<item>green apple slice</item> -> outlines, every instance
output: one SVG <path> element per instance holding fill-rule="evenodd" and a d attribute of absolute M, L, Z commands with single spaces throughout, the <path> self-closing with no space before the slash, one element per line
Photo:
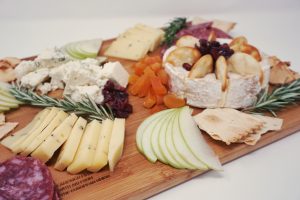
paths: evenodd
<path fill-rule="evenodd" d="M 14 96 L 12 94 L 11 95 L 9 91 L 5 90 L 0 88 L 0 95 L 5 96 L 9 98 L 14 98 Z"/>
<path fill-rule="evenodd" d="M 10 107 L 5 107 L 7 106 L 0 105 L 0 112 L 6 111 L 10 110 Z"/>
<path fill-rule="evenodd" d="M 182 166 L 177 161 L 168 151 L 166 145 L 166 133 L 172 130 L 169 129 L 172 127 L 172 123 L 171 123 L 174 116 L 177 112 L 178 111 L 171 112 L 164 122 L 163 126 L 162 126 L 160 131 L 159 134 L 158 138 L 156 140 L 158 147 L 162 154 L 166 159 L 170 165 L 176 168 L 182 168 Z"/>
<path fill-rule="evenodd" d="M 5 107 L 13 108 L 17 108 L 19 105 L 17 103 L 13 103 L 7 102 L 0 100 L 0 106 Z"/>
<path fill-rule="evenodd" d="M 141 153 L 143 153 L 142 142 L 143 135 L 146 129 L 148 129 L 149 125 L 155 120 L 161 116 L 167 114 L 169 112 L 171 112 L 171 109 L 168 109 L 154 114 L 144 120 L 140 125 L 137 130 L 136 137 L 136 142 L 138 149 Z"/>
<path fill-rule="evenodd" d="M 180 126 L 180 122 L 181 118 L 180 116 L 182 111 L 182 109 L 180 109 L 178 117 L 175 118 L 173 125 L 173 142 L 177 153 L 180 154 L 181 157 L 186 159 L 189 163 L 191 163 L 198 169 L 202 170 L 206 170 L 208 169 L 207 165 L 206 165 L 193 154 L 192 151 L 183 137 L 182 131 Z M 191 131 L 188 129 L 184 131 Z M 182 119 L 185 121 L 186 121 L 186 119 Z"/>
<path fill-rule="evenodd" d="M 166 115 L 168 115 L 168 112 L 165 113 L 158 117 L 150 124 L 149 125 L 145 130 L 142 136 L 142 150 L 144 154 L 150 162 L 156 162 L 158 158 L 157 157 L 155 154 L 151 145 L 151 136 L 154 129 L 158 128 L 159 125 L 161 120 L 165 118 Z"/>
<path fill-rule="evenodd" d="M 169 120 L 173 115 L 175 111 L 171 111 L 160 118 L 159 122 L 153 130 L 151 136 L 151 146 L 154 152 L 154 153 L 158 159 L 160 161 L 166 164 L 170 163 L 172 166 L 172 161 L 169 161 L 165 155 L 164 154 L 163 150 L 160 145 L 161 137 L 164 138 L 165 133 L 166 129 L 166 125 L 167 125 Z"/>
<path fill-rule="evenodd" d="M 21 104 L 21 102 L 20 102 L 13 97 L 9 97 L 5 96 L 0 93 L 0 102 L 5 102 L 15 104 Z"/>
<path fill-rule="evenodd" d="M 220 170 L 223 168 L 222 167 L 218 158 L 214 152 L 206 142 L 201 133 L 199 128 L 198 128 L 196 123 L 191 115 L 190 110 L 188 106 L 186 106 L 181 109 L 178 120 L 178 129 L 181 135 L 181 137 L 184 142 L 189 149 L 192 154 L 197 160 L 202 162 L 208 167 L 215 170 Z M 178 145 L 177 144 L 176 142 L 176 148 Z"/>
<path fill-rule="evenodd" d="M 180 153 L 178 153 L 173 142 L 173 137 L 174 133 L 173 128 L 174 123 L 177 122 L 179 113 L 177 110 L 176 112 L 172 117 L 172 118 L 169 122 L 169 126 L 167 127 L 166 134 L 166 139 L 165 143 L 167 151 L 170 155 L 171 157 L 175 159 L 177 163 L 180 163 L 181 168 L 192 169 L 197 169 L 197 167 L 187 161 L 185 157 L 182 157 Z"/>

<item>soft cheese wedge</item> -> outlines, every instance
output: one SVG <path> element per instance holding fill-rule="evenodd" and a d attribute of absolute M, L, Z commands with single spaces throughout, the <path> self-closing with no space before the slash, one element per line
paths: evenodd
<path fill-rule="evenodd" d="M 107 119 L 102 122 L 102 128 L 101 133 L 99 138 L 97 147 L 93 160 L 91 164 L 87 169 L 88 171 L 95 172 L 99 171 L 102 168 L 108 163 L 108 157 L 109 143 L 111 138 L 112 130 L 114 122 L 112 120 L 108 119 Z"/>
<path fill-rule="evenodd" d="M 125 136 L 125 119 L 117 118 L 114 121 L 113 127 L 112 129 L 111 138 L 109 144 L 108 156 L 108 160 L 110 171 L 113 171 L 116 165 L 120 159 L 122 155 L 123 151 L 124 142 Z"/>
<path fill-rule="evenodd" d="M 65 118 L 67 118 L 68 114 L 61 110 L 58 113 L 50 123 L 40 134 L 36 136 L 32 142 L 25 148 L 23 152 L 20 153 L 20 155 L 25 156 L 27 156 L 35 150 L 48 136 L 52 133 L 54 129 L 62 123 Z"/>
<path fill-rule="evenodd" d="M 98 142 L 101 131 L 101 123 L 96 120 L 94 120 L 88 124 L 86 128 L 79 147 L 77 151 L 74 159 L 72 163 L 68 166 L 67 171 L 72 174 L 76 174 L 84 170 L 88 167 L 90 166 L 93 161 Z"/>
<path fill-rule="evenodd" d="M 73 128 L 69 137 L 66 142 L 63 146 L 61 151 L 55 164 L 54 168 L 60 171 L 62 171 L 71 164 L 75 156 L 76 152 L 78 148 L 83 134 L 86 126 L 87 122 L 86 120 L 80 117 L 76 122 Z"/>
<path fill-rule="evenodd" d="M 11 149 L 21 143 L 26 137 L 32 128 L 36 127 L 46 116 L 49 112 L 49 109 L 44 109 L 36 115 L 32 121 L 26 126 L 18 131 L 8 136 L 1 141 L 1 144 L 6 147 L 10 149 Z"/>
<path fill-rule="evenodd" d="M 78 117 L 73 113 L 68 117 L 50 134 L 42 143 L 31 155 L 31 156 L 39 159 L 43 162 L 46 163 L 53 155 L 56 150 L 66 141 L 70 134 L 73 126 L 76 121 Z"/>
<path fill-rule="evenodd" d="M 15 147 L 11 150 L 15 153 L 19 153 L 23 151 L 41 132 L 44 128 L 46 128 L 53 119 L 57 114 L 59 111 L 59 109 L 54 107 L 53 107 L 43 120 L 38 124 L 37 123 L 37 127 L 34 127 L 28 134 L 28 135 L 24 141 L 18 145 L 14 146 Z"/>

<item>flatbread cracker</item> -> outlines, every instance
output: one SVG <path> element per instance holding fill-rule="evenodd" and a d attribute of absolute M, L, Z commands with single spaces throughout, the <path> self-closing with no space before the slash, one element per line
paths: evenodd
<path fill-rule="evenodd" d="M 249 135 L 244 138 L 242 138 L 239 142 L 248 144 L 249 145 L 255 145 L 260 139 L 263 134 L 269 131 L 276 131 L 282 129 L 283 119 L 271 117 L 259 115 L 251 115 L 264 122 L 263 127 L 259 130 L 256 131 L 256 132 Z"/>
<path fill-rule="evenodd" d="M 201 113 L 193 117 L 200 128 L 206 132 L 213 138 L 217 140 L 220 140 L 224 142 L 228 145 L 237 142 L 243 138 L 244 138 L 250 134 L 254 133 L 262 128 L 263 122 L 257 118 L 251 115 L 229 108 L 218 108 L 214 109 L 206 109 Z"/>
<path fill-rule="evenodd" d="M 236 24 L 235 22 L 231 22 L 220 20 L 214 19 L 216 20 L 207 20 L 199 17 L 195 17 L 192 21 L 193 26 L 194 25 L 204 23 L 213 21 L 211 22 L 213 22 L 212 27 L 217 28 L 227 33 L 232 30 L 235 26 Z"/>
<path fill-rule="evenodd" d="M 15 128 L 18 124 L 17 122 L 9 122 L 5 123 L 6 124 L 0 126 L 0 140 L 4 137 Z"/>

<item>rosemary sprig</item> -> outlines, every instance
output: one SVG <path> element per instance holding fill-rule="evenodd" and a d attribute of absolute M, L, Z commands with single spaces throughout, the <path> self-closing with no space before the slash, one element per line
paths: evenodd
<path fill-rule="evenodd" d="M 164 39 L 162 43 L 164 45 L 170 46 L 176 38 L 176 34 L 182 29 L 185 27 L 186 27 L 186 18 L 176 18 L 168 24 L 170 25 L 163 30 L 165 30 L 165 34 Z"/>
<path fill-rule="evenodd" d="M 91 120 L 95 119 L 101 121 L 108 118 L 113 120 L 114 118 L 112 111 L 109 106 L 99 106 L 89 97 L 85 100 L 81 102 L 74 102 L 69 96 L 64 96 L 64 99 L 59 100 L 45 95 L 39 95 L 32 91 L 24 89 L 18 86 L 13 85 L 10 91 L 12 95 L 14 95 L 16 99 L 20 101 L 34 106 L 45 107 L 57 107 L 62 109 L 67 112 L 72 112 L 78 115 L 87 117 Z"/>
<path fill-rule="evenodd" d="M 254 105 L 250 107 L 243 109 L 243 111 L 248 112 L 258 113 L 265 112 L 269 112 L 276 116 L 276 111 L 278 111 L 285 108 L 285 107 L 289 105 L 296 104 L 296 102 L 300 100 L 300 79 L 298 79 L 291 83 L 292 84 L 282 86 L 275 89 L 270 93 L 269 94 L 267 88 L 258 99 Z"/>

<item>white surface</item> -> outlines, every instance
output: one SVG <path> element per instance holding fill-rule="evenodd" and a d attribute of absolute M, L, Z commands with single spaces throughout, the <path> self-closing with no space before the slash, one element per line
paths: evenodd
<path fill-rule="evenodd" d="M 272 55 L 277 55 L 282 59 L 291 61 L 293 69 L 300 71 L 300 29 L 299 25 L 300 13 L 300 0 L 272 1 L 253 0 L 241 1 L 235 0 L 225 1 L 193 0 L 171 1 L 154 0 L 148 1 L 138 0 L 116 1 L 98 1 L 94 0 L 80 1 L 46 1 L 42 0 L 38 1 L 29 0 L 25 1 L 9 0 L 0 0 L 0 57 L 7 56 L 17 56 L 22 57 L 36 54 L 44 48 L 64 44 L 71 41 L 96 38 L 111 38 L 138 22 L 156 26 L 160 26 L 177 16 L 194 16 L 199 15 L 209 18 L 220 18 L 239 22 L 233 33 L 237 35 L 246 35 L 250 42 Z M 300 134 L 297 133 L 225 165 L 224 172 L 210 172 L 153 197 L 152 200 L 169 199 L 225 199 L 236 200 L 241 199 L 250 200 L 254 199 L 259 200 L 271 199 L 276 200 L 286 199 L 291 200 L 300 200 L 300 161 L 299 157 L 300 151 Z"/>

